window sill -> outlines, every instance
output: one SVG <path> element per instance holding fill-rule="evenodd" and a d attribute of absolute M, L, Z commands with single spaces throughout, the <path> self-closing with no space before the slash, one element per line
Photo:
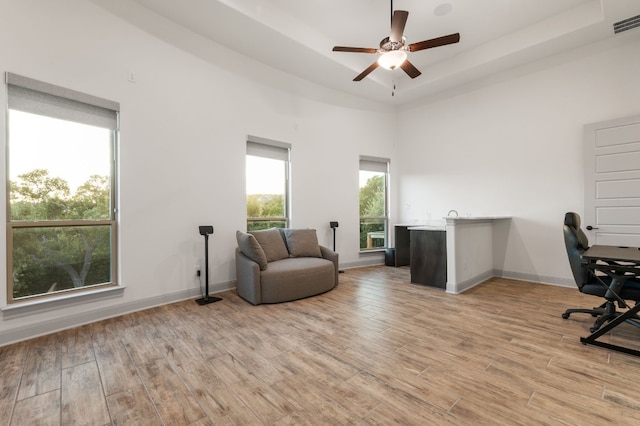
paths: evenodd
<path fill-rule="evenodd" d="M 81 304 L 91 301 L 101 300 L 121 296 L 124 292 L 125 286 L 110 286 L 108 287 L 100 288 L 78 293 L 72 293 L 49 298 L 14 303 L 0 308 L 4 319 L 8 319 L 51 310 L 64 307 Z"/>
<path fill-rule="evenodd" d="M 383 247 L 379 248 L 366 250 L 362 250 L 358 253 L 361 255 L 364 255 L 372 253 L 384 253 L 387 248 L 386 247 Z"/>

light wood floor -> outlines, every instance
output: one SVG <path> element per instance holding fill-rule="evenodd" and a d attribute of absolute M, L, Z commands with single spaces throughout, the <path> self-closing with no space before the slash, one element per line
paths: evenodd
<path fill-rule="evenodd" d="M 223 301 L 202 307 L 187 301 L 140 312 L 0 348 L 0 425 L 63 424 L 205 425 L 216 424 L 263 425 L 381 424 L 428 425 L 448 424 L 469 425 L 534 424 L 569 425 L 640 424 L 640 358 L 580 344 L 579 336 L 586 336 L 593 319 L 582 313 L 565 320 L 560 317 L 565 308 L 599 304 L 599 300 L 571 289 L 500 279 L 491 280 L 459 296 L 448 295 L 440 290 L 409 284 L 408 268 L 376 267 L 345 271 L 338 287 L 327 294 L 286 304 L 251 306 L 232 292 L 222 293 Z M 615 336 L 606 336 L 608 340 L 640 347 L 640 330 L 624 324 Z"/>

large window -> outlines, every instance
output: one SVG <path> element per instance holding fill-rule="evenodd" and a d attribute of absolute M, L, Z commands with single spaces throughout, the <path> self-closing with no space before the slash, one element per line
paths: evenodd
<path fill-rule="evenodd" d="M 249 136 L 247 143 L 246 170 L 246 184 L 247 230 L 250 231 L 271 228 L 286 228 L 289 223 L 289 160 L 290 144 Z"/>
<path fill-rule="evenodd" d="M 388 246 L 388 197 L 389 159 L 361 156 L 359 170 L 359 203 L 360 225 L 360 250 L 364 251 L 384 248 Z"/>
<path fill-rule="evenodd" d="M 12 303 L 115 284 L 116 269 L 115 170 L 119 104 L 17 75 L 7 72 L 8 96 L 8 135 L 7 177 L 8 181 L 7 230 L 8 301 Z"/>

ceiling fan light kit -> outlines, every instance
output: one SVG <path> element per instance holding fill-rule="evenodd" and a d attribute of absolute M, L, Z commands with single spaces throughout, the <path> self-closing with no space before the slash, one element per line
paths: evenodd
<path fill-rule="evenodd" d="M 384 68 L 389 70 L 393 70 L 401 65 L 406 61 L 407 57 L 407 53 L 403 50 L 393 50 L 384 53 L 379 57 L 377 61 L 380 66 Z"/>
<path fill-rule="evenodd" d="M 380 54 L 379 59 L 354 78 L 354 81 L 360 81 L 379 66 L 389 70 L 394 70 L 399 67 L 412 79 L 418 77 L 421 73 L 407 58 L 409 52 L 414 52 L 455 43 L 459 42 L 460 38 L 460 33 L 455 33 L 444 36 L 406 45 L 406 40 L 404 36 L 404 29 L 409 13 L 408 11 L 399 10 L 393 11 L 393 2 L 391 2 L 392 17 L 391 18 L 391 28 L 390 35 L 382 40 L 379 45 L 380 49 L 355 47 L 334 46 L 333 51 L 340 52 L 365 53 L 372 54 Z"/>

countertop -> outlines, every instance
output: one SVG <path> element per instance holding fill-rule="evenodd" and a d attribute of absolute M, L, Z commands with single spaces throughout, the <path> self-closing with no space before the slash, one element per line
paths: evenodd
<path fill-rule="evenodd" d="M 511 216 L 457 216 L 459 217 L 453 216 L 442 217 L 445 221 L 475 221 L 496 220 L 511 219 Z"/>
<path fill-rule="evenodd" d="M 417 225 L 415 226 L 411 226 L 407 228 L 410 231 L 418 230 L 421 231 L 445 231 L 447 226 L 443 225 Z"/>
<path fill-rule="evenodd" d="M 489 222 L 497 220 L 502 220 L 511 219 L 511 216 L 446 216 L 448 217 L 443 217 L 441 221 L 432 221 L 427 223 L 397 224 L 394 226 L 406 226 L 408 230 L 441 231 L 446 230 L 446 224 L 450 225 L 479 222 L 477 223 L 485 222 Z"/>

